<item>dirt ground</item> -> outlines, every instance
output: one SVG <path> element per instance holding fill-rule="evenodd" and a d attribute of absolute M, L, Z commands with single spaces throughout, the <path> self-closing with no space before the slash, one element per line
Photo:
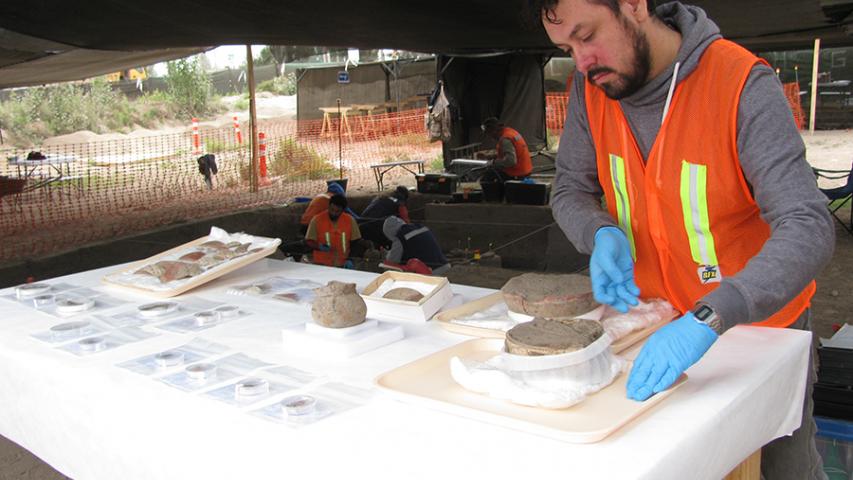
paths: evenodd
<path fill-rule="evenodd" d="M 850 297 L 853 292 L 853 237 L 836 223 L 837 242 L 832 262 L 817 278 L 818 288 L 812 303 L 812 323 L 815 334 L 821 337 L 831 336 L 834 324 L 853 323 L 853 302 Z M 807 133 L 803 135 L 807 148 L 807 159 L 812 166 L 829 169 L 849 169 L 853 160 L 853 130 L 817 132 L 813 135 Z M 0 436 L 0 480 L 24 479 L 39 480 L 50 480 L 66 478 L 36 457 L 14 443 Z M 521 273 L 513 270 L 481 266 L 454 267 L 450 276 L 451 282 L 494 288 L 498 288 L 510 278 Z M 844 220 L 849 221 L 849 207 L 845 207 L 840 214 Z M 833 184 L 821 182 L 821 186 L 837 186 L 839 182 Z"/>

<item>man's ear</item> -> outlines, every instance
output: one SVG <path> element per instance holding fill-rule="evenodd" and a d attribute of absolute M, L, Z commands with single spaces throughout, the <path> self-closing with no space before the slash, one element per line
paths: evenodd
<path fill-rule="evenodd" d="M 625 13 L 631 16 L 636 20 L 639 21 L 644 21 L 649 17 L 647 0 L 622 0 L 626 6 L 628 11 Z"/>

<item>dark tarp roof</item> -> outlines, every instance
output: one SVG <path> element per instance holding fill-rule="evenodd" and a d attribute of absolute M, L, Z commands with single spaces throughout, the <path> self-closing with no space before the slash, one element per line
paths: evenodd
<path fill-rule="evenodd" d="M 6 88 L 41 84 L 82 79 L 126 69 L 187 56 L 204 50 L 204 48 L 180 48 L 132 51 L 103 50 L 80 48 L 12 32 L 0 28 L 0 88 Z"/>
<path fill-rule="evenodd" d="M 243 44 L 315 45 L 369 48 L 390 48 L 439 53 L 459 53 L 504 50 L 543 50 L 551 47 L 543 31 L 520 28 L 519 11 L 525 0 L 432 0 L 428 1 L 360 0 L 322 2 L 298 1 L 148 0 L 89 0 L 85 1 L 41 0 L 34 2 L 9 0 L 0 4 L 0 47 L 0 87 L 79 78 L 163 59 L 178 51 L 161 51 L 174 48 L 201 48 L 212 45 Z M 691 2 L 704 8 L 720 26 L 724 35 L 754 50 L 808 48 L 816 35 L 821 37 L 824 45 L 850 45 L 853 38 L 846 33 L 849 13 L 853 8 L 853 0 L 699 0 Z M 63 54 L 68 61 L 50 60 L 57 44 L 83 50 Z M 111 58 L 104 50 L 136 51 L 131 57 L 121 54 Z M 8 73 L 18 80 L 6 81 Z M 32 39 L 48 41 L 42 46 Z"/>

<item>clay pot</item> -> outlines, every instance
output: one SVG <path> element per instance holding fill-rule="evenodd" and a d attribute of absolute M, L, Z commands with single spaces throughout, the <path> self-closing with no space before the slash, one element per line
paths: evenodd
<path fill-rule="evenodd" d="M 366 304 L 356 290 L 356 284 L 334 281 L 330 281 L 326 286 L 315 289 L 315 299 L 312 304 L 312 317 L 318 325 L 330 328 L 344 328 L 362 324 L 366 318 L 367 308 Z"/>

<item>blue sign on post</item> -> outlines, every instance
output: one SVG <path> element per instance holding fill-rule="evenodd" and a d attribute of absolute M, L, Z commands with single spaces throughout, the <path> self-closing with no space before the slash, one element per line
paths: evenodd
<path fill-rule="evenodd" d="M 339 71 L 338 73 L 337 82 L 340 84 L 346 84 L 350 83 L 350 79 L 349 74 L 347 71 Z"/>

